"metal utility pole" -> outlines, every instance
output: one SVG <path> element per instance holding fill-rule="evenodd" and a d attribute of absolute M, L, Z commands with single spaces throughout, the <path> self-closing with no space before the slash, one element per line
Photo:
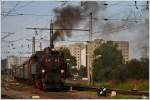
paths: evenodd
<path fill-rule="evenodd" d="M 42 43 L 40 41 L 40 45 L 39 48 L 40 46 L 40 51 L 42 51 Z"/>
<path fill-rule="evenodd" d="M 32 54 L 35 54 L 35 50 L 36 52 L 35 47 L 35 35 L 37 34 L 37 30 L 35 29 L 34 29 L 35 30 L 35 34 L 33 35 L 32 48 Z"/>
<path fill-rule="evenodd" d="M 89 43 L 87 45 L 87 52 L 88 64 L 87 62 L 88 66 L 87 64 L 88 78 L 88 84 L 91 85 L 93 84 L 93 71 L 92 62 L 93 54 L 93 50 L 92 37 L 92 13 L 90 13 L 89 18 Z"/>
<path fill-rule="evenodd" d="M 32 45 L 32 55 L 35 54 L 35 36 L 33 36 Z"/>
<path fill-rule="evenodd" d="M 50 28 L 49 39 L 49 47 L 51 47 L 51 31 L 52 33 L 51 28 L 51 22 L 50 24 Z"/>
<path fill-rule="evenodd" d="M 92 39 L 92 12 L 90 13 L 89 24 L 89 40 L 91 43 Z"/>
<path fill-rule="evenodd" d="M 53 39 L 53 24 L 51 19 L 50 28 L 50 48 L 54 48 Z"/>

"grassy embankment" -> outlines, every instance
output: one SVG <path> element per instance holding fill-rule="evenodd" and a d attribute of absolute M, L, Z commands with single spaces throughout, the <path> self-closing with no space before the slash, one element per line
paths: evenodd
<path fill-rule="evenodd" d="M 94 82 L 94 86 L 102 87 L 111 88 L 117 89 L 130 90 L 136 90 L 145 91 L 149 91 L 149 80 L 129 80 L 125 82 L 116 82 L 112 81 L 106 82 L 99 82 L 101 83 Z M 88 85 L 87 82 L 83 82 L 83 81 L 77 84 L 80 84 L 82 86 L 87 86 Z"/>
<path fill-rule="evenodd" d="M 137 90 L 144 91 L 148 91 L 149 89 L 149 81 L 147 80 L 129 80 L 125 82 L 115 82 L 111 81 L 107 82 L 96 83 L 95 81 L 94 86 L 102 87 L 111 88 L 117 89 L 130 90 L 136 89 Z M 130 95 L 118 94 L 117 92 L 117 95 L 113 97 L 109 96 L 111 95 L 109 94 L 108 93 L 106 98 L 115 99 L 140 99 L 143 97 L 141 96 Z M 97 93 L 92 91 L 81 91 L 86 93 L 87 92 L 92 94 L 97 95 Z M 77 83 L 83 86 L 88 85 L 87 82 L 79 82 L 81 83 Z"/>

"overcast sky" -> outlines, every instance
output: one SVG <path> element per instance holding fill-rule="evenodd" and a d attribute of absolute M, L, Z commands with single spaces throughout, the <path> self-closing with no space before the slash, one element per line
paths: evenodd
<path fill-rule="evenodd" d="M 2 32 L 14 32 L 15 34 L 9 36 L 9 37 L 5 38 L 6 41 L 10 41 L 17 40 L 16 42 L 10 43 L 1 42 L 1 46 L 2 58 L 5 58 L 6 56 L 14 54 L 18 56 L 25 56 L 25 54 L 21 54 L 21 53 L 32 52 L 32 42 L 25 39 L 32 39 L 32 38 L 34 31 L 25 29 L 25 28 L 30 27 L 49 27 L 49 24 L 51 19 L 55 20 L 55 15 L 53 11 L 55 8 L 59 8 L 63 7 L 67 5 L 78 5 L 81 3 L 79 2 L 65 2 L 39 1 L 20 1 L 22 2 L 14 1 L 5 1 L 1 3 L 1 14 L 9 12 L 8 16 L 1 16 L 1 28 Z M 136 15 L 137 20 L 138 19 L 143 19 L 148 16 L 148 13 L 144 11 L 144 6 L 140 6 L 146 4 L 145 1 L 138 1 L 137 4 L 137 8 L 135 5 L 134 7 L 135 3 L 134 1 L 130 2 L 119 2 L 107 1 L 108 5 L 106 9 L 104 11 L 100 11 L 97 15 L 98 18 L 106 17 L 112 19 L 124 19 L 128 17 L 129 15 L 130 19 L 134 19 Z M 139 22 L 135 23 L 135 27 L 133 27 L 133 31 L 132 31 L 128 29 L 121 31 L 117 32 L 117 34 L 111 34 L 105 35 L 106 33 L 99 32 L 98 34 L 93 34 L 93 38 L 102 38 L 106 40 L 120 40 L 129 41 L 130 49 L 130 58 L 137 58 L 141 57 L 142 47 L 140 47 L 138 42 L 142 41 L 147 40 L 147 41 L 141 44 L 148 47 L 147 39 L 149 38 L 145 38 L 145 34 L 147 37 L 147 33 L 140 36 L 142 33 L 139 32 L 140 30 L 135 31 L 135 28 L 141 26 L 145 26 Z M 86 32 L 77 32 L 72 32 L 72 37 L 67 37 L 64 39 L 69 40 L 75 40 L 77 41 L 88 40 L 88 33 Z M 96 32 L 100 30 L 103 30 L 99 24 L 103 24 L 103 21 L 93 21 L 94 28 L 93 31 Z M 36 37 L 37 39 L 43 37 L 48 40 L 48 31 L 39 31 L 39 33 Z M 48 46 L 50 42 L 44 41 L 42 41 L 43 48 Z M 82 24 L 82 23 L 85 24 L 85 21 L 83 21 L 76 27 L 85 28 Z M 117 25 L 119 23 L 116 21 L 111 21 L 110 19 L 110 22 L 115 23 L 117 23 L 113 25 Z M 1 33 L 1 37 L 3 37 L 8 34 L 5 33 Z M 62 44 L 66 44 L 66 42 L 57 42 L 56 46 L 57 45 L 61 43 Z M 36 45 L 37 49 L 39 49 L 39 42 L 37 42 Z M 27 15 L 15 15 L 17 14 L 29 14 Z"/>

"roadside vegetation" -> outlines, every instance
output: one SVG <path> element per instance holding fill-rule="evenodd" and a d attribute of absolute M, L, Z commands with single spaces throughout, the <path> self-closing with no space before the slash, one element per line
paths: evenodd
<path fill-rule="evenodd" d="M 64 47 L 61 48 L 57 51 L 61 52 L 59 53 L 64 56 L 65 61 L 67 65 L 66 64 L 68 72 L 68 76 L 69 78 L 73 78 L 74 76 L 73 75 L 78 73 L 78 72 L 77 68 L 74 68 L 72 67 L 77 65 L 76 60 L 77 59 L 73 56 L 71 54 L 68 48 L 62 48 Z"/>
<path fill-rule="evenodd" d="M 149 88 L 149 81 L 148 83 L 149 77 L 149 60 L 147 59 L 143 59 L 143 58 L 139 60 L 135 59 L 133 59 L 125 64 L 124 61 L 121 51 L 120 52 L 117 48 L 117 45 L 114 45 L 111 41 L 106 43 L 105 43 L 100 47 L 96 48 L 94 52 L 94 57 L 97 59 L 94 59 L 93 64 L 93 78 L 96 86 L 97 85 L 104 86 L 109 88 L 128 89 L 144 90 L 148 90 Z M 100 56 L 97 58 L 95 57 Z"/>
<path fill-rule="evenodd" d="M 104 82 L 100 82 L 96 83 L 95 81 L 94 85 L 96 86 L 109 88 L 114 89 L 130 90 L 134 90 L 147 91 L 149 90 L 149 81 L 147 80 L 128 80 L 124 82 L 116 82 L 111 80 L 111 81 Z"/>
<path fill-rule="evenodd" d="M 103 44 L 99 47 L 94 50 L 93 70 L 93 74 L 94 86 L 104 87 L 109 88 L 113 88 L 129 90 L 139 90 L 148 91 L 149 87 L 149 59 L 143 59 L 145 58 L 139 59 L 133 59 L 128 62 L 125 63 L 123 58 L 121 50 L 119 50 L 117 49 L 117 45 L 113 44 L 113 42 L 109 41 L 108 42 Z M 69 68 L 70 77 L 73 78 L 73 75 L 78 73 L 79 76 L 78 77 L 79 80 L 82 80 L 82 78 L 87 77 L 87 67 L 82 65 L 78 71 L 76 68 L 72 68 L 72 66 L 76 66 L 76 61 L 75 57 L 71 55 L 69 49 L 65 48 L 60 48 L 59 52 L 60 51 L 63 55 L 64 54 L 65 59 L 69 59 L 69 61 L 66 60 L 68 68 Z M 78 81 L 80 82 L 76 84 L 83 85 L 88 85 L 87 81 Z"/>

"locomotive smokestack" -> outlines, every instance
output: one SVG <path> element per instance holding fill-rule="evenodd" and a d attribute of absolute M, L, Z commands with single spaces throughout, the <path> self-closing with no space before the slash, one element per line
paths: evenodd
<path fill-rule="evenodd" d="M 54 48 L 53 39 L 53 24 L 51 20 L 50 27 L 50 48 L 53 49 Z"/>

